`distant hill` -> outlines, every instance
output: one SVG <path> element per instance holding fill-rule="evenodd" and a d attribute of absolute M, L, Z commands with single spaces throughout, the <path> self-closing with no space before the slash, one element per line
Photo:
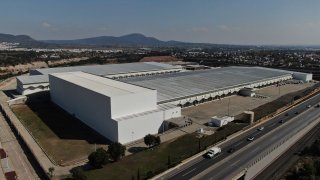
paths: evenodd
<path fill-rule="evenodd" d="M 182 42 L 172 41 L 162 41 L 157 39 L 153 37 L 147 37 L 141 34 L 135 33 L 134 34 L 130 34 L 118 37 L 110 36 L 104 36 L 88 38 L 71 40 L 48 40 L 44 41 L 44 42 L 56 44 L 66 44 L 73 45 L 77 44 L 82 45 L 105 46 L 169 46 L 177 44 L 183 44 Z"/>
<path fill-rule="evenodd" d="M 29 36 L 25 35 L 19 35 L 3 34 L 0 33 L 0 42 L 18 43 L 20 44 L 20 46 L 28 47 L 33 46 L 44 46 L 47 44 L 42 42 L 41 42 L 34 39 Z"/>
<path fill-rule="evenodd" d="M 145 35 L 136 33 L 122 36 L 118 37 L 110 36 L 104 36 L 88 38 L 71 40 L 36 40 L 29 36 L 25 35 L 19 35 L 1 34 L 0 32 L 0 42 L 20 43 L 20 46 L 25 47 L 30 47 L 53 48 L 62 48 L 67 47 L 71 48 L 82 47 L 139 47 L 187 47 L 191 48 L 195 47 L 199 47 L 203 48 L 208 47 L 213 48 L 211 47 L 220 48 L 243 48 L 256 47 L 254 46 L 230 45 L 219 44 L 201 43 L 192 43 L 176 41 L 162 41 L 153 37 L 146 37 Z"/>

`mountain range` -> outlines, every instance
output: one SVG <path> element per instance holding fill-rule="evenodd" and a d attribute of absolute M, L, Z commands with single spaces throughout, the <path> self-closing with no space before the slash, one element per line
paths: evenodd
<path fill-rule="evenodd" d="M 187 43 L 176 41 L 162 41 L 157 39 L 153 37 L 147 37 L 141 34 L 135 33 L 122 36 L 118 37 L 110 36 L 102 36 L 89 38 L 70 40 L 36 40 L 29 36 L 25 35 L 21 35 L 1 34 L 0 32 L 0 42 L 20 43 L 20 46 L 29 47 L 34 47 L 57 46 L 101 46 L 124 47 L 132 47 L 136 46 L 145 47 L 143 46 L 152 47 L 177 46 L 182 46 L 194 43 Z"/>
<path fill-rule="evenodd" d="M 117 37 L 113 36 L 103 36 L 88 38 L 69 40 L 37 40 L 27 35 L 18 35 L 4 34 L 0 33 L 0 43 L 2 42 L 19 43 L 21 48 L 22 47 L 47 48 L 75 48 L 90 47 L 88 48 L 97 47 L 176 47 L 199 48 L 216 48 L 239 49 L 254 49 L 258 48 L 277 49 L 290 49 L 315 48 L 319 49 L 320 46 L 314 46 L 292 45 L 285 46 L 267 45 L 260 46 L 252 45 L 241 45 L 223 44 L 201 43 L 195 43 L 176 41 L 162 41 L 156 38 L 152 37 L 148 37 L 142 34 L 136 33 L 126 35 Z"/>
<path fill-rule="evenodd" d="M 130 34 L 118 37 L 110 36 L 103 36 L 88 38 L 72 40 L 49 40 L 43 41 L 47 43 L 60 44 L 69 44 L 76 45 L 74 44 L 83 45 L 104 46 L 170 46 L 181 45 L 186 44 L 186 43 L 175 41 L 162 41 L 157 39 L 153 37 L 147 37 L 141 34 L 135 33 L 134 34 Z"/>
<path fill-rule="evenodd" d="M 19 43 L 21 47 L 77 47 L 196 47 L 229 46 L 233 45 L 220 45 L 205 43 L 192 43 L 176 41 L 162 41 L 153 37 L 146 37 L 145 35 L 136 33 L 126 35 L 117 37 L 113 36 L 103 36 L 88 38 L 69 40 L 36 40 L 29 36 L 25 35 L 19 35 L 1 34 L 0 32 L 0 42 L 4 42 Z"/>
<path fill-rule="evenodd" d="M 29 36 L 25 35 L 20 35 L 2 34 L 0 32 L 0 43 L 3 42 L 15 43 L 19 43 L 20 45 L 24 47 L 37 46 L 44 46 L 46 43 L 41 42 L 34 39 Z"/>

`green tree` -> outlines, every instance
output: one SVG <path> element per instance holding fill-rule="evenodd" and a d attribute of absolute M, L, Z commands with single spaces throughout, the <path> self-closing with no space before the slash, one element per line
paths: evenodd
<path fill-rule="evenodd" d="M 82 168 L 80 167 L 76 167 L 72 169 L 71 170 L 72 178 L 76 180 L 86 180 L 87 178 Z"/>
<path fill-rule="evenodd" d="M 109 155 L 106 150 L 105 150 L 102 148 L 98 148 L 96 151 L 91 153 L 88 158 L 89 160 L 89 164 L 95 168 L 101 168 L 103 164 L 104 165 L 107 164 L 109 160 Z"/>
<path fill-rule="evenodd" d="M 144 139 L 144 143 L 149 147 L 154 145 L 155 143 L 155 136 L 154 136 L 150 134 L 149 134 L 145 136 Z"/>
<path fill-rule="evenodd" d="M 116 161 L 117 161 L 122 158 L 125 154 L 126 147 L 122 145 L 122 144 L 118 142 L 113 142 L 115 143 L 110 144 L 108 148 L 108 152 L 113 160 Z"/>
<path fill-rule="evenodd" d="M 304 168 L 306 175 L 308 175 L 310 177 L 314 176 L 315 174 L 315 170 L 313 162 L 308 162 L 310 163 L 306 163 L 304 166 Z"/>
<path fill-rule="evenodd" d="M 155 136 L 150 134 L 146 135 L 144 138 L 144 142 L 146 145 L 150 147 L 151 146 L 157 145 L 161 143 L 161 140 L 159 136 Z"/>

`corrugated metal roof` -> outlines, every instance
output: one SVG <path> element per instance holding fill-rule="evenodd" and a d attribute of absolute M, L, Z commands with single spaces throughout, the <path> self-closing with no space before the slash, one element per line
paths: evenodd
<path fill-rule="evenodd" d="M 96 65 L 65 67 L 52 68 L 48 68 L 32 70 L 30 76 L 18 76 L 17 78 L 23 85 L 29 84 L 44 83 L 49 82 L 48 78 L 48 74 L 56 73 L 69 72 L 73 72 L 80 71 L 100 76 L 105 76 L 115 74 L 130 73 L 137 72 L 152 71 L 170 69 L 180 68 L 181 67 L 173 66 L 168 64 L 164 64 L 155 62 L 146 62 L 142 63 L 132 63 L 116 64 Z M 38 74 L 36 75 L 32 75 L 34 74 Z M 42 75 L 38 75 L 39 74 L 43 74 Z"/>
<path fill-rule="evenodd" d="M 111 75 L 116 74 L 129 73 L 136 72 L 151 71 L 169 69 L 171 69 L 180 68 L 172 65 L 153 62 L 152 63 L 146 62 L 142 62 L 144 63 L 135 63 L 113 64 L 100 65 L 84 66 L 63 67 L 53 68 L 39 69 L 33 70 L 43 74 L 48 74 L 62 72 L 69 72 L 80 71 L 96 75 L 103 76 Z"/>
<path fill-rule="evenodd" d="M 77 85 L 93 91 L 107 96 L 110 97 L 115 96 L 119 96 L 127 94 L 142 92 L 147 91 L 152 91 L 149 89 L 145 88 L 134 85 L 129 84 L 114 80 L 82 72 L 66 72 L 64 73 L 54 73 L 50 75 L 57 78 L 58 78 Z"/>
<path fill-rule="evenodd" d="M 221 68 L 199 71 L 177 73 L 154 76 L 136 77 L 121 80 L 122 81 L 141 86 L 158 90 L 158 102 L 163 102 L 171 100 L 204 93 L 220 89 L 224 89 L 230 87 L 248 84 L 266 79 L 278 77 L 286 75 L 289 75 L 293 72 L 285 72 L 272 69 L 252 67 L 224 67 L 226 68 Z"/>

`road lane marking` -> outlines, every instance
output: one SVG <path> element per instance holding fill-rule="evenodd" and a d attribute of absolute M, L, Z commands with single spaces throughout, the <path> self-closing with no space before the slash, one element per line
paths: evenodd
<path fill-rule="evenodd" d="M 272 127 L 276 125 L 278 123 L 274 123 L 270 125 L 267 127 Z"/>
<path fill-rule="evenodd" d="M 174 168 L 180 171 L 177 171 L 177 172 L 170 175 L 167 177 L 171 177 L 170 178 L 175 176 L 180 173 L 181 173 L 185 170 L 191 167 L 192 166 L 196 165 L 198 163 L 203 160 L 205 159 L 200 159 L 191 164 L 185 167 L 179 166 L 176 168 Z"/>
<path fill-rule="evenodd" d="M 231 165 L 231 166 L 235 166 L 236 164 L 240 162 L 240 158 L 239 160 L 235 162 L 232 164 Z"/>
<path fill-rule="evenodd" d="M 196 170 L 196 168 L 193 169 L 186 173 L 181 176 L 185 176 L 192 172 Z"/>
<path fill-rule="evenodd" d="M 236 147 L 243 143 L 243 141 L 242 141 L 238 142 L 238 143 L 233 146 Z"/>

